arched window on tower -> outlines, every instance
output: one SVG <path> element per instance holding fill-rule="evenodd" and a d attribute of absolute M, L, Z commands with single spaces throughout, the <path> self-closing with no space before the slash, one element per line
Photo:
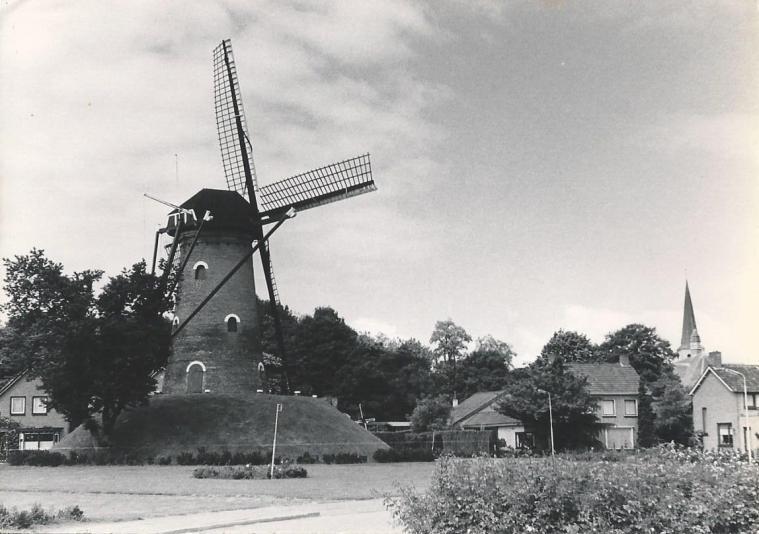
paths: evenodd
<path fill-rule="evenodd" d="M 199 281 L 205 280 L 207 276 L 208 264 L 203 261 L 197 261 L 193 267 L 194 275 L 194 280 Z"/>
<path fill-rule="evenodd" d="M 227 331 L 230 332 L 237 332 L 238 325 L 238 321 L 236 317 L 232 316 L 234 317 L 229 317 L 227 320 Z"/>

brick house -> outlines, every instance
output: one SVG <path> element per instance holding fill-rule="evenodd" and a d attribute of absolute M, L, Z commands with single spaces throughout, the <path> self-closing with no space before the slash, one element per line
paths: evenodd
<path fill-rule="evenodd" d="M 451 409 L 450 425 L 465 430 L 492 430 L 496 431 L 498 439 L 503 439 L 507 447 L 516 448 L 531 448 L 535 445 L 533 432 L 520 421 L 500 413 L 497 410 L 497 404 L 504 392 L 500 391 L 477 392 Z"/>
<path fill-rule="evenodd" d="M 635 448 L 637 443 L 638 427 L 638 398 L 639 376 L 630 364 L 627 356 L 621 356 L 619 363 L 567 363 L 566 368 L 578 378 L 586 378 L 588 391 L 598 404 L 597 416 L 602 426 L 598 436 L 599 441 L 608 449 Z"/>
<path fill-rule="evenodd" d="M 759 443 L 759 410 L 759 365 L 745 365 L 725 364 L 709 366 L 704 372 L 691 390 L 694 430 L 703 436 L 703 446 L 705 450 L 726 449 L 748 450 L 749 446 L 755 451 Z M 739 374 L 745 375 L 748 401 L 748 424 L 745 417 L 743 377 Z"/>
<path fill-rule="evenodd" d="M 20 424 L 19 435 L 19 448 L 27 450 L 50 449 L 67 433 L 68 425 L 62 414 L 46 406 L 47 396 L 41 385 L 40 379 L 30 379 L 26 373 L 21 373 L 13 377 L 0 380 L 0 416 L 5 417 Z M 4 441 L 3 436 L 0 430 L 0 441 Z"/>

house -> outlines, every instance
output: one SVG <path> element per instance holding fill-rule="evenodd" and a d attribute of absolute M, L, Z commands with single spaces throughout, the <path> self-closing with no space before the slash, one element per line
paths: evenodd
<path fill-rule="evenodd" d="M 19 434 L 19 448 L 24 450 L 51 449 L 67 432 L 68 424 L 62 414 L 46 406 L 47 398 L 39 379 L 31 378 L 25 372 L 12 377 L 0 380 L 0 417 L 4 417 L 16 422 L 20 425 Z M 0 433 L 0 442 L 4 438 Z"/>
<path fill-rule="evenodd" d="M 639 376 L 630 364 L 628 356 L 622 355 L 618 363 L 567 363 L 566 368 L 578 378 L 586 378 L 588 391 L 598 404 L 597 416 L 602 426 L 598 439 L 607 449 L 635 448 L 637 442 L 638 426 L 638 398 Z"/>
<path fill-rule="evenodd" d="M 759 365 L 744 365 L 726 364 L 710 366 L 705 370 L 690 392 L 692 399 L 692 410 L 694 430 L 703 436 L 703 446 L 705 450 L 726 449 L 734 449 L 744 451 L 756 449 L 759 444 L 759 410 Z M 744 375 L 746 385 L 749 417 L 747 423 L 744 399 Z"/>
<path fill-rule="evenodd" d="M 451 409 L 450 425 L 466 430 L 496 430 L 497 438 L 505 441 L 506 446 L 514 448 L 530 448 L 535 445 L 533 433 L 521 421 L 497 412 L 497 404 L 504 392 L 500 391 L 477 392 Z"/>

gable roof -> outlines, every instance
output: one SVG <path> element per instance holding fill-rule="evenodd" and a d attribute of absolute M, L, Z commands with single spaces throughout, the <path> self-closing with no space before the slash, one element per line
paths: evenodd
<path fill-rule="evenodd" d="M 638 395 L 639 376 L 632 366 L 615 363 L 566 363 L 567 369 L 577 376 L 587 378 L 587 384 L 588 392 L 592 395 Z"/>
<path fill-rule="evenodd" d="M 703 373 L 689 393 L 692 396 L 708 374 L 713 373 L 731 392 L 743 393 L 743 378 L 731 370 L 742 373 L 746 379 L 746 388 L 748 392 L 756 393 L 759 392 L 759 365 L 724 364 L 718 367 L 708 367 Z"/>
<path fill-rule="evenodd" d="M 464 427 L 489 427 L 508 426 L 523 425 L 519 420 L 495 411 L 482 411 L 467 418 L 465 418 L 460 421 Z"/>
<path fill-rule="evenodd" d="M 0 396 L 1 396 L 21 379 L 26 373 L 25 371 L 11 377 L 0 378 Z"/>
<path fill-rule="evenodd" d="M 453 425 L 486 407 L 496 400 L 503 393 L 502 389 L 498 391 L 478 392 L 469 397 L 451 410 L 450 424 Z"/>

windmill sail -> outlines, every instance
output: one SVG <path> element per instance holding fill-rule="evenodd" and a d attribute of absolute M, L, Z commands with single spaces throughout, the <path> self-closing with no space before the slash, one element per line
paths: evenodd
<path fill-rule="evenodd" d="M 229 190 L 235 191 L 246 197 L 246 180 L 244 164 L 244 156 L 241 149 L 237 126 L 238 117 L 234 110 L 236 105 L 245 139 L 247 155 L 254 189 L 258 189 L 255 167 L 252 156 L 252 146 L 249 138 L 239 83 L 230 40 L 225 40 L 213 50 L 214 104 L 218 135 L 224 171 Z"/>
<path fill-rule="evenodd" d="M 376 186 L 373 180 L 369 153 L 360 156 L 312 170 L 260 188 L 259 194 L 262 210 L 261 215 L 269 220 L 278 218 L 291 207 L 300 211 L 376 190 Z"/>

